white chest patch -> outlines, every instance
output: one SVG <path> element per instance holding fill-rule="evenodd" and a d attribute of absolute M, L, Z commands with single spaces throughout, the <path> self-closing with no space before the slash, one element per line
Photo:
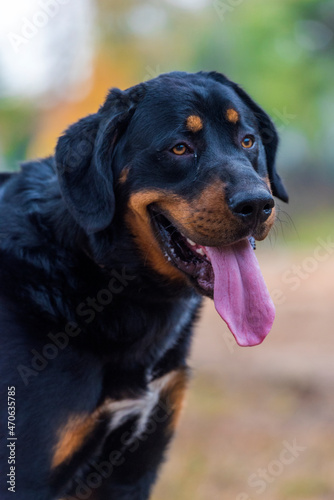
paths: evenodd
<path fill-rule="evenodd" d="M 155 380 L 154 380 L 149 384 L 147 392 L 139 398 L 127 399 L 117 401 L 113 400 L 106 402 L 103 409 L 110 414 L 109 433 L 123 424 L 131 418 L 138 417 L 135 433 L 130 436 L 129 443 L 140 436 L 146 429 L 150 418 L 154 409 L 158 404 L 162 392 L 166 390 L 173 380 L 177 372 L 173 371 Z"/>

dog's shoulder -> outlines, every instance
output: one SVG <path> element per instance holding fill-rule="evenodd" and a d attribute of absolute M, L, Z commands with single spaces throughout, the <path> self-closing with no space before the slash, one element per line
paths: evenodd
<path fill-rule="evenodd" d="M 54 167 L 54 160 L 51 156 L 44 159 L 22 163 L 20 171 L 16 172 L 4 172 L 0 174 L 0 185 L 2 188 L 2 195 L 0 198 L 0 202 L 2 205 L 6 204 L 7 209 L 14 208 L 17 210 L 22 206 L 26 208 L 28 203 L 33 201 L 40 200 L 46 197 L 46 189 L 47 183 L 56 179 L 56 175 Z"/>

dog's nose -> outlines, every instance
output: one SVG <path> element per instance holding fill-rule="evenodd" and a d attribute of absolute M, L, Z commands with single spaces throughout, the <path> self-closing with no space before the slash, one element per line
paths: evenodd
<path fill-rule="evenodd" d="M 255 192 L 244 191 L 236 194 L 230 199 L 229 204 L 231 210 L 234 215 L 243 221 L 248 224 L 263 223 L 271 214 L 275 203 L 273 197 L 266 190 L 259 190 Z"/>

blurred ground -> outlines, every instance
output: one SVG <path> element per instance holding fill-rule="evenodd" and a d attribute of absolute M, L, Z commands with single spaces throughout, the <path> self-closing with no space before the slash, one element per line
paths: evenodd
<path fill-rule="evenodd" d="M 169 457 L 153 495 L 155 500 L 256 500 L 334 500 L 334 431 L 334 405 L 333 401 L 334 379 L 333 353 L 334 349 L 334 311 L 333 296 L 334 256 L 329 248 L 328 254 L 317 245 L 301 250 L 270 248 L 257 254 L 269 289 L 277 298 L 276 308 L 277 314 L 273 329 L 261 347 L 241 348 L 231 341 L 231 336 L 209 300 L 205 305 L 195 338 L 191 363 L 193 375 L 186 406 L 176 438 L 171 446 Z"/>

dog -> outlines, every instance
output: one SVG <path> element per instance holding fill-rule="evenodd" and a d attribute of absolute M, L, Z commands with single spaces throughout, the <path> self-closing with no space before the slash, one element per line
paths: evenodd
<path fill-rule="evenodd" d="M 253 248 L 255 240 L 264 240 L 275 222 L 275 196 L 287 203 L 288 195 L 274 165 L 278 138 L 273 122 L 242 88 L 218 72 L 171 72 L 126 90 L 112 89 L 98 112 L 76 122 L 60 137 L 53 157 L 23 164 L 20 172 L 0 175 L 0 229 L 1 449 L 1 500 L 10 499 L 14 491 L 16 500 L 144 500 L 148 498 L 178 421 L 189 377 L 187 362 L 193 329 L 203 296 L 213 298 L 217 310 L 241 346 L 260 344 L 271 328 L 274 318 L 274 308 L 260 272 Z"/>

